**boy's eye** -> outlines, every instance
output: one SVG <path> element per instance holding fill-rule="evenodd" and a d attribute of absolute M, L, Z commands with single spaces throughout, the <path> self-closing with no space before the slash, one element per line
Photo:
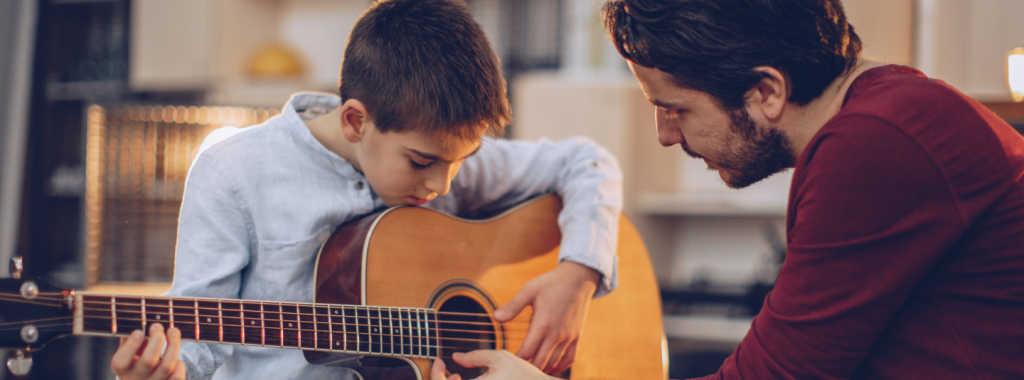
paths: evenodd
<path fill-rule="evenodd" d="M 679 109 L 671 109 L 663 108 L 663 109 L 667 116 L 671 118 L 675 118 L 679 116 L 686 111 Z"/>
<path fill-rule="evenodd" d="M 414 160 L 410 160 L 410 163 L 413 168 L 418 169 L 424 169 L 428 167 L 432 162 L 422 163 L 424 164 L 419 163 Z"/>

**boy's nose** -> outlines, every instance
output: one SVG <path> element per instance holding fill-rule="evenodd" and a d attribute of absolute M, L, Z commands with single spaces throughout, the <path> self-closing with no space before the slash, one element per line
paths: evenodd
<path fill-rule="evenodd" d="M 435 192 L 439 196 L 445 195 L 449 192 L 451 185 L 451 179 L 453 178 L 451 165 L 450 166 L 442 167 L 432 173 L 427 179 L 425 186 L 428 190 Z"/>

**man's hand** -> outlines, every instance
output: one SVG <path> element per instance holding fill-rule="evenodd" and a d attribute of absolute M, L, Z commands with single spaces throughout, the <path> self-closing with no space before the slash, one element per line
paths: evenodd
<path fill-rule="evenodd" d="M 547 376 L 529 363 L 504 350 L 499 351 L 491 350 L 480 350 L 467 353 L 453 353 L 453 360 L 464 367 L 470 368 L 479 367 L 485 367 L 489 369 L 487 373 L 476 379 L 483 380 L 551 380 L 555 378 Z M 431 371 L 431 380 L 462 380 L 460 375 L 455 374 L 445 379 L 445 364 L 439 359 L 435 359 Z"/>
<path fill-rule="evenodd" d="M 493 317 L 501 322 L 506 322 L 514 318 L 528 305 L 532 305 L 534 312 L 526 338 L 516 355 L 520 358 L 531 361 L 534 365 L 547 373 L 558 373 L 568 368 L 574 361 L 577 343 L 589 303 L 597 287 L 601 277 L 599 273 L 583 265 L 569 261 L 562 261 L 555 269 L 528 282 L 515 297 L 496 311 Z"/>
<path fill-rule="evenodd" d="M 120 347 L 115 353 L 111 361 L 111 368 L 114 374 L 124 380 L 135 380 L 139 379 L 152 380 L 184 380 L 186 376 L 186 366 L 178 357 L 181 343 L 181 331 L 176 328 L 171 328 L 165 336 L 163 326 L 157 323 L 150 326 L 149 337 L 145 337 L 141 330 L 136 330 L 128 337 L 121 339 Z M 167 343 L 166 350 L 164 350 L 165 341 Z"/>

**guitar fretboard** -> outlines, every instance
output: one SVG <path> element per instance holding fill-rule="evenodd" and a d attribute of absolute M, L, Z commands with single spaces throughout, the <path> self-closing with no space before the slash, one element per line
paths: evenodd
<path fill-rule="evenodd" d="M 432 309 L 402 308 L 201 298 L 156 297 L 124 296 L 86 293 L 77 295 L 74 321 L 75 335 L 125 336 L 136 330 L 148 331 L 151 324 L 162 324 L 165 329 L 174 326 L 182 331 L 182 339 L 201 342 L 292 348 L 307 350 L 370 354 L 397 355 L 415 357 L 437 357 L 439 346 L 437 312 Z"/>

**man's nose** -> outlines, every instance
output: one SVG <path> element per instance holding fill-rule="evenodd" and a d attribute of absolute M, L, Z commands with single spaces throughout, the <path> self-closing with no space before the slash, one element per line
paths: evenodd
<path fill-rule="evenodd" d="M 663 112 L 656 108 L 656 125 L 658 140 L 661 145 L 668 147 L 682 142 L 681 134 L 678 130 L 678 126 L 671 120 L 666 117 Z"/>

